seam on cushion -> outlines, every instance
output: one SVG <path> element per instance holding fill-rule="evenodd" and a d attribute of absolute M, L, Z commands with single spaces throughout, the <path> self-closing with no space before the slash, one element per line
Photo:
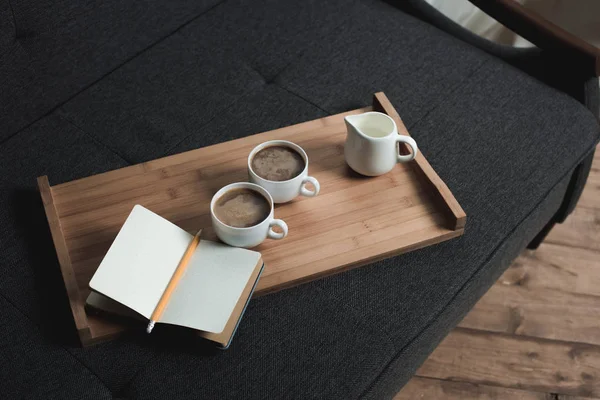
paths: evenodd
<path fill-rule="evenodd" d="M 3 61 L 3 58 L 8 56 L 8 54 L 12 52 L 14 48 L 21 45 L 17 39 L 17 33 L 16 20 L 13 8 L 11 3 L 10 0 L 7 0 L 13 21 L 13 25 L 14 31 L 12 43 L 4 51 L 0 53 L 0 63 L 4 62 Z"/>
<path fill-rule="evenodd" d="M 410 130 L 417 124 L 423 120 L 442 104 L 458 90 L 463 87 L 465 83 L 471 78 L 491 60 L 487 59 L 482 61 L 462 79 L 451 88 L 433 107 L 428 110 L 416 121 L 406 128 Z M 326 110 L 317 104 L 286 87 L 278 83 L 272 82 L 271 84 L 277 85 L 279 87 L 287 91 L 291 94 L 312 105 L 329 115 L 332 115 L 332 113 Z M 282 70 L 278 75 L 282 72 Z"/>
<path fill-rule="evenodd" d="M 100 145 L 104 148 L 120 158 L 128 164 L 133 166 L 133 162 L 127 159 L 109 146 L 104 143 L 92 135 L 87 132 L 75 123 L 69 118 L 65 114 L 60 108 L 56 114 L 61 118 L 76 128 L 83 134 L 89 138 L 95 143 Z"/>
<path fill-rule="evenodd" d="M 224 114 L 227 110 L 238 102 L 242 99 L 250 94 L 255 92 L 252 87 L 252 84 L 247 92 L 243 93 L 237 98 L 232 102 L 226 106 L 222 107 L 222 111 L 218 112 L 203 124 L 195 129 L 195 131 L 185 136 L 172 145 L 167 149 L 163 152 L 163 156 L 166 156 L 170 154 L 170 152 L 187 139 L 195 134 L 200 131 L 214 120 Z M 256 72 L 253 68 L 252 70 Z"/>
<path fill-rule="evenodd" d="M 563 179 L 565 179 L 568 175 L 573 173 L 574 168 L 582 162 L 585 158 L 596 146 L 600 137 L 600 130 L 599 130 L 593 145 L 589 147 L 579 159 L 573 164 L 567 170 L 544 194 L 531 210 L 522 218 L 500 242 L 489 255 L 471 275 L 460 288 L 452 297 L 444 307 L 437 312 L 435 316 L 431 318 L 429 322 L 404 346 L 400 349 L 384 367 L 374 380 L 366 387 L 359 397 L 359 399 L 365 398 L 378 381 L 390 367 L 392 363 L 398 359 L 410 345 L 436 322 L 443 313 L 453 305 L 457 298 L 468 284 L 473 281 L 482 268 L 489 263 L 492 258 L 496 255 L 499 250 L 522 224 L 538 209 L 541 204 Z"/>
<path fill-rule="evenodd" d="M 122 386 L 119 390 L 116 395 L 120 398 L 124 396 L 126 392 L 128 392 L 132 384 L 136 377 L 146 369 L 150 364 L 153 361 L 160 355 L 158 354 L 154 354 L 154 355 L 144 362 L 144 364 L 139 367 L 134 373 L 128 381 L 124 384 Z"/>
<path fill-rule="evenodd" d="M 17 40 L 17 23 L 13 7 L 11 1 L 12 0 L 7 0 L 8 5 L 10 10 L 13 22 L 14 34 L 13 41 L 16 42 Z"/>
<path fill-rule="evenodd" d="M 331 115 L 331 113 L 314 103 L 278 84 L 273 82 L 267 83 L 264 77 L 252 66 L 248 65 L 251 70 L 259 75 L 263 81 L 263 87 L 268 85 L 272 85 L 282 89 L 297 97 L 328 115 Z M 196 128 L 196 131 L 200 131 L 214 120 L 224 114 L 230 107 L 234 105 L 245 97 L 250 94 L 255 93 L 253 90 L 249 90 L 241 95 L 231 103 L 224 107 L 223 106 L 223 111 L 216 114 L 202 125 Z M 187 135 L 177 142 L 169 147 L 163 154 L 163 156 L 169 155 L 170 152 L 187 139 L 195 134 L 195 132 Z"/>
<path fill-rule="evenodd" d="M 322 107 L 311 101 L 298 94 L 287 88 L 279 84 L 275 83 L 273 83 L 273 84 L 282 89 L 297 97 L 306 102 L 312 105 L 322 111 L 326 114 L 329 115 L 333 115 L 328 111 L 322 108 Z"/>
<path fill-rule="evenodd" d="M 300 60 L 308 50 L 312 48 L 312 44 L 307 44 L 302 48 L 297 51 L 295 55 L 290 56 L 290 60 L 271 77 L 267 77 L 260 73 L 257 69 L 250 65 L 250 67 L 256 71 L 260 75 L 264 78 L 266 84 L 274 84 L 277 79 L 294 63 Z M 341 22 L 331 27 L 323 33 L 333 33 L 339 31 L 341 27 L 347 24 L 347 22 L 352 20 L 353 16 L 346 16 Z M 330 113 L 327 114 L 331 115 Z"/>
<path fill-rule="evenodd" d="M 46 117 L 73 99 L 99 82 L 103 79 L 154 47 L 170 37 L 177 33 L 182 29 L 202 16 L 208 13 L 228 0 L 222 0 L 205 10 L 189 19 L 169 33 L 142 49 L 102 75 L 67 98 L 54 106 L 42 115 L 2 140 L 0 140 L 0 145 L 10 139 L 37 122 Z"/>
<path fill-rule="evenodd" d="M 108 386 L 95 372 L 86 365 L 74 355 L 65 347 L 61 345 L 56 345 L 66 353 L 86 370 L 92 375 L 109 391 L 112 397 L 112 390 Z M 13 302 L 2 293 L 0 291 L 0 296 L 8 303 L 23 317 L 37 329 L 41 337 L 44 338 L 44 336 L 41 332 L 38 325 Z"/>

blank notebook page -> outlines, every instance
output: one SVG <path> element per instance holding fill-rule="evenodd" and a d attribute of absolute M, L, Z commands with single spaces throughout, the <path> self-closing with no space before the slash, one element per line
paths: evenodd
<path fill-rule="evenodd" d="M 258 252 L 232 247 L 218 243 L 207 241 L 201 241 L 189 262 L 186 271 L 173 293 L 159 322 L 180 325 L 195 329 L 216 333 L 222 332 L 233 311 L 261 256 Z"/>
<path fill-rule="evenodd" d="M 141 206 L 136 205 L 133 209 L 92 279 L 89 285 L 91 289 L 121 303 L 149 319 L 162 294 L 169 282 L 183 255 L 191 241 L 193 236 L 175 225 Z"/>

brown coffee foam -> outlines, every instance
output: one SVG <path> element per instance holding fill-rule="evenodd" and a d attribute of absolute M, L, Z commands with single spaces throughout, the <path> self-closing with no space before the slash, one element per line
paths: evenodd
<path fill-rule="evenodd" d="M 240 189 L 233 189 L 228 191 L 218 198 L 213 208 L 215 215 L 220 221 L 229 226 L 242 228 L 254 226 L 265 220 L 269 216 L 271 208 L 267 199 L 261 194 L 256 191 L 249 189 L 242 188 Z"/>
<path fill-rule="evenodd" d="M 304 169 L 306 164 L 302 156 L 295 150 L 285 146 L 269 146 L 257 152 L 252 159 L 251 164 L 252 170 L 260 177 L 267 180 L 276 181 L 284 181 L 292 179 L 299 175 Z"/>

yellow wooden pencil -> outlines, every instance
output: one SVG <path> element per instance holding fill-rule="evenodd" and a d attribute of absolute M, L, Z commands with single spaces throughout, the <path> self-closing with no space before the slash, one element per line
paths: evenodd
<path fill-rule="evenodd" d="M 166 288 L 152 314 L 146 330 L 150 334 L 155 324 L 159 320 L 169 300 L 179 281 L 183 275 L 192 256 L 200 240 L 200 236 L 202 229 L 193 238 L 180 261 Z"/>

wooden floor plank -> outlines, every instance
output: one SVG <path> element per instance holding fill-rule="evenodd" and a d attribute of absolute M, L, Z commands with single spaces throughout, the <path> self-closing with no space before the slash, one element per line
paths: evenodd
<path fill-rule="evenodd" d="M 550 339 L 596 344 L 600 346 L 600 297 L 541 288 L 531 289 L 524 287 L 498 284 L 493 286 L 458 326 L 469 328 Z"/>
<path fill-rule="evenodd" d="M 600 297 L 547 289 L 539 289 L 531 290 L 527 288 L 516 286 L 494 285 L 469 313 L 460 324 L 461 327 L 542 338 L 594 344 L 600 345 Z"/>
<path fill-rule="evenodd" d="M 600 161 L 591 171 L 587 181 L 586 185 L 577 205 L 577 207 L 581 208 L 600 209 Z M 597 154 L 600 154 L 600 151 L 597 151 Z"/>
<path fill-rule="evenodd" d="M 587 249 L 600 250 L 600 209 L 592 209 L 577 207 L 572 214 L 568 217 L 564 223 L 557 226 L 552 230 L 545 240 L 546 243 L 560 244 L 576 248 L 582 248 Z"/>
<path fill-rule="evenodd" d="M 578 208 L 583 208 L 600 209 L 600 146 L 597 146 L 590 173 L 581 197 L 577 205 Z"/>
<path fill-rule="evenodd" d="M 526 250 L 521 255 L 501 277 L 496 284 L 521 286 L 531 289 L 544 288 L 583 294 L 600 296 L 600 252 L 598 251 L 576 248 L 548 243 L 543 243 L 536 251 Z"/>
<path fill-rule="evenodd" d="M 600 270 L 600 252 L 571 248 L 557 245 L 543 244 L 536 252 L 526 251 L 503 275 L 459 325 L 468 328 L 551 339 L 595 344 L 600 345 Z"/>
<path fill-rule="evenodd" d="M 549 393 L 555 393 L 587 397 L 600 397 L 600 346 L 536 339 L 460 328 L 456 328 L 438 347 L 418 371 L 418 376 L 456 381 L 462 381 L 486 385 Z"/>
<path fill-rule="evenodd" d="M 593 162 L 586 186 L 577 207 L 564 223 L 552 230 L 544 242 L 551 243 L 561 244 L 577 248 L 582 248 L 600 250 L 600 146 L 597 147 Z"/>
<path fill-rule="evenodd" d="M 458 400 L 556 400 L 556 397 L 549 394 L 497 387 L 483 385 L 465 382 L 457 382 L 419 377 L 417 376 L 410 381 L 394 398 L 394 400 L 429 400 L 433 399 Z M 576 400 L 574 399 L 564 399 L 567 400 Z"/>

